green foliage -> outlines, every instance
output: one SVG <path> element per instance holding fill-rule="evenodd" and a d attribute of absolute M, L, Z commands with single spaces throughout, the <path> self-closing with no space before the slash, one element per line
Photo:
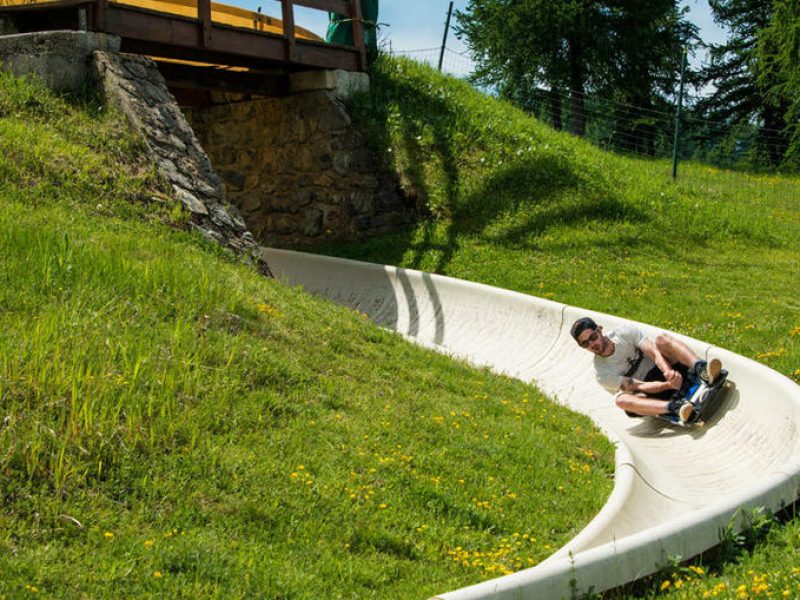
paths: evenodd
<path fill-rule="evenodd" d="M 587 419 L 558 407 L 532 387 L 423 350 L 367 323 L 363 315 L 311 298 L 228 259 L 199 238 L 163 225 L 176 205 L 146 201 L 155 183 L 139 143 L 131 139 L 118 119 L 90 104 L 64 102 L 38 85 L 0 77 L 3 108 L 0 162 L 0 543 L 0 597 L 200 597 L 241 598 L 424 597 L 537 563 L 589 522 L 611 490 L 614 449 Z"/>
<path fill-rule="evenodd" d="M 714 86 L 714 92 L 699 103 L 697 109 L 713 120 L 722 120 L 731 125 L 757 122 L 760 126 L 755 142 L 752 163 L 778 166 L 784 159 L 790 138 L 784 131 L 784 120 L 792 103 L 782 84 L 782 78 L 774 66 L 779 49 L 772 39 L 770 28 L 776 28 L 778 16 L 775 10 L 779 3 L 760 0 L 711 0 L 710 5 L 716 21 L 729 29 L 730 34 L 725 43 L 711 46 L 709 66 L 704 70 L 704 80 Z"/>
<path fill-rule="evenodd" d="M 784 159 L 796 167 L 800 162 L 800 129 L 797 124 L 800 117 L 800 51 L 800 6 L 796 0 L 774 0 L 772 17 L 769 24 L 764 30 L 760 40 L 758 49 L 761 62 L 761 71 L 759 75 L 759 82 L 762 88 L 766 90 L 766 100 L 772 105 L 782 111 L 787 133 L 792 138 L 788 156 Z"/>
<path fill-rule="evenodd" d="M 479 83 L 497 88 L 502 96 L 532 112 L 541 101 L 542 88 L 548 88 L 544 101 L 552 113 L 555 128 L 561 128 L 563 108 L 569 116 L 571 133 L 582 136 L 586 132 L 585 95 L 596 95 L 648 109 L 666 95 L 672 95 L 679 68 L 680 48 L 696 30 L 684 19 L 674 0 L 661 0 L 644 3 L 624 0 L 600 3 L 584 0 L 557 3 L 535 0 L 512 2 L 505 0 L 471 0 L 464 11 L 457 12 L 458 34 L 465 37 L 477 63 L 474 79 Z M 568 106 L 562 107 L 557 97 L 569 94 Z"/>

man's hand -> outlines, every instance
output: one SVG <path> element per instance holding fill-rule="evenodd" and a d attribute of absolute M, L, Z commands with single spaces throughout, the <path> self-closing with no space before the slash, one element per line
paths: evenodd
<path fill-rule="evenodd" d="M 672 369 L 663 372 L 666 381 L 671 389 L 680 389 L 682 384 L 682 377 L 680 373 Z"/>

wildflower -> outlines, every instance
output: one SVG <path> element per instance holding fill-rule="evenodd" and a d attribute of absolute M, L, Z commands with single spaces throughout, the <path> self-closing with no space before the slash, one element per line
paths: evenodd
<path fill-rule="evenodd" d="M 671 586 L 671 582 L 668 580 L 664 580 L 661 585 L 660 588 L 661 591 L 665 591 L 666 590 Z"/>
<path fill-rule="evenodd" d="M 150 539 L 144 542 L 144 546 L 147 548 L 151 548 L 154 544 L 154 540 Z"/>
<path fill-rule="evenodd" d="M 107 531 L 103 534 L 106 539 L 110 539 L 114 538 L 114 533 L 110 532 L 111 531 Z"/>
<path fill-rule="evenodd" d="M 162 573 L 158 570 L 154 572 L 153 575 L 156 578 L 160 578 L 162 577 Z"/>

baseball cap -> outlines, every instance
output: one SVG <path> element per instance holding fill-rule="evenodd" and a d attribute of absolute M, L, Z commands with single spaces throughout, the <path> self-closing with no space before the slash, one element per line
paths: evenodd
<path fill-rule="evenodd" d="M 570 332 L 573 338 L 577 341 L 582 332 L 589 329 L 596 331 L 598 327 L 597 323 L 589 317 L 583 317 L 576 320 L 573 324 L 571 328 Z"/>

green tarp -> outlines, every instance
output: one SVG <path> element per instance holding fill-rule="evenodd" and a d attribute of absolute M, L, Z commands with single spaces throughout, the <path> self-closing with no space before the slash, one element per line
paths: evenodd
<path fill-rule="evenodd" d="M 378 0 L 361 0 L 361 7 L 365 42 L 367 51 L 368 61 L 372 62 L 377 55 L 377 33 L 378 11 Z M 326 42 L 348 45 L 354 45 L 352 25 L 350 19 L 335 13 L 329 13 L 329 25 L 326 36 Z"/>

